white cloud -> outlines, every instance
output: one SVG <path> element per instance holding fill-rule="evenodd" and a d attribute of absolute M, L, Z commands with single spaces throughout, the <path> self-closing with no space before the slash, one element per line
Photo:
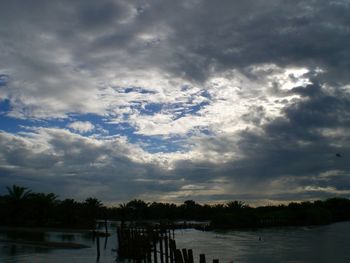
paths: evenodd
<path fill-rule="evenodd" d="M 268 65 L 269 74 L 261 74 L 261 66 L 250 73 L 255 75 L 250 79 L 237 70 L 230 70 L 219 74 L 215 74 L 204 83 L 202 87 L 197 84 L 187 85 L 184 90 L 179 86 L 168 87 L 164 85 L 162 90 L 154 90 L 155 94 L 122 94 L 118 97 L 124 102 L 122 111 L 127 117 L 115 119 L 114 122 L 124 121 L 136 128 L 136 133 L 144 135 L 179 135 L 183 136 L 201 129 L 207 129 L 215 133 L 234 133 L 249 128 L 255 128 L 283 115 L 282 110 L 287 106 L 301 99 L 298 95 L 285 92 L 286 86 L 290 88 L 298 86 L 305 86 L 310 81 L 306 76 L 299 82 L 294 79 L 296 74 L 306 73 L 307 69 L 297 69 L 281 68 L 275 65 Z M 150 103 L 158 103 L 164 106 L 161 111 L 153 114 L 146 114 L 137 109 L 132 109 L 132 102 L 137 102 L 144 106 Z M 160 94 L 169 93 L 165 96 L 160 96 Z M 196 112 L 190 112 L 196 107 Z"/>
<path fill-rule="evenodd" d="M 80 133 L 85 133 L 93 131 L 95 128 L 95 127 L 91 122 L 87 121 L 75 121 L 77 122 L 73 122 L 67 125 L 68 128 L 72 128 L 71 129 Z"/>

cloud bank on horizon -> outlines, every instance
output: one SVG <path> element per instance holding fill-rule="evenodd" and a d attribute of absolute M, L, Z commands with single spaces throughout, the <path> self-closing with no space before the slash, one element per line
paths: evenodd
<path fill-rule="evenodd" d="M 209 1 L 199 0 L 177 1 L 65 1 L 30 1 L 4 0 L 0 12 L 0 191 L 5 191 L 5 186 L 15 184 L 23 185 L 38 191 L 55 192 L 64 197 L 84 198 L 95 196 L 108 203 L 121 202 L 136 198 L 152 201 L 180 202 L 191 199 L 201 202 L 218 202 L 235 199 L 258 203 L 316 199 L 337 196 L 350 197 L 350 49 L 350 2 L 345 0 L 325 1 L 261 1 Z"/>

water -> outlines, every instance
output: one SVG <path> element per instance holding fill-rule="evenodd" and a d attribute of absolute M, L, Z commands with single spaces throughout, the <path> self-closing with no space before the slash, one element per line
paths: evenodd
<path fill-rule="evenodd" d="M 80 263 L 97 262 L 96 243 L 96 239 L 93 239 L 91 231 L 85 231 L 69 230 L 63 231 L 41 230 L 39 231 L 27 229 L 23 231 L 18 232 L 8 229 L 0 229 L 0 240 L 15 240 L 27 240 L 45 242 L 45 241 L 84 244 L 89 248 L 75 249 L 66 249 L 48 248 L 43 246 L 13 243 L 0 242 L 0 263 L 10 263 Z M 107 238 L 100 237 L 100 250 L 101 252 L 99 262 L 102 263 L 111 263 L 116 261 L 116 251 L 115 251 L 117 244 L 116 231 L 110 227 L 111 236 Z"/>
<path fill-rule="evenodd" d="M 340 263 L 346 263 L 350 262 L 350 222 L 344 222 L 325 226 L 309 227 L 291 227 L 269 228 L 256 230 L 215 232 L 203 232 L 192 230 L 186 230 L 178 231 L 176 238 L 178 247 L 188 248 L 192 248 L 194 252 L 194 257 L 198 260 L 200 252 L 206 254 L 207 262 L 212 262 L 212 259 L 218 259 L 222 262 L 247 263 L 272 263 L 276 262 L 301 263 L 327 263 L 331 262 Z"/>
<path fill-rule="evenodd" d="M 350 262 L 350 222 L 344 222 L 325 226 L 311 227 L 292 227 L 270 228 L 254 230 L 215 232 L 204 232 L 191 229 L 176 231 L 176 239 L 178 248 L 193 248 L 196 263 L 200 253 L 206 253 L 207 262 L 212 262 L 212 259 L 218 259 L 222 262 L 249 263 L 272 263 L 276 262 L 299 263 L 327 263 L 331 262 L 340 263 Z M 90 246 L 89 248 L 79 249 L 56 249 L 20 244 L 0 242 L 0 262 L 9 263 L 44 263 L 51 262 L 56 263 L 60 262 L 71 263 L 96 263 L 96 244 L 89 233 L 72 231 L 56 232 L 51 231 L 35 232 L 25 233 L 22 239 L 41 240 L 78 243 Z M 117 241 L 114 229 L 110 228 L 111 235 L 108 239 L 104 250 L 104 238 L 100 238 L 101 242 L 101 254 L 99 262 L 104 263 L 116 262 L 116 251 Z M 0 234 L 0 239 L 12 238 L 8 231 L 1 229 Z"/>

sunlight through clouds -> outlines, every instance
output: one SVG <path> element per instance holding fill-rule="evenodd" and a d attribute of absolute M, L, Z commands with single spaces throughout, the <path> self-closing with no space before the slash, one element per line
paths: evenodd
<path fill-rule="evenodd" d="M 350 140 L 350 81 L 348 70 L 350 66 L 348 4 L 343 1 L 270 1 L 221 2 L 201 1 L 158 1 L 146 2 L 109 0 L 97 1 L 31 1 L 4 1 L 0 13 L 0 163 L 1 187 L 15 183 L 29 186 L 34 189 L 54 184 L 67 196 L 83 198 L 91 192 L 111 203 L 138 197 L 147 199 L 179 202 L 188 199 L 212 202 L 243 198 L 257 203 L 320 198 L 332 195 L 347 196 L 350 188 L 348 159 Z"/>

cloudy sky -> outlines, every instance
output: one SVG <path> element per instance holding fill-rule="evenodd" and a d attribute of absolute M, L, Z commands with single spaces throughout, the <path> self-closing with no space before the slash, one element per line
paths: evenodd
<path fill-rule="evenodd" d="M 252 204 L 321 199 L 335 196 L 350 197 L 350 4 L 348 0 L 306 0 L 184 1 L 141 1 L 85 0 L 32 1 L 1 0 L 0 16 L 0 193 L 5 193 L 5 186 L 16 184 L 28 187 L 36 191 L 55 192 L 62 198 L 68 197 L 82 200 L 92 195 L 109 204 L 124 202 L 136 198 L 152 201 L 181 202 L 190 199 L 200 202 L 220 202 L 237 199 Z"/>

